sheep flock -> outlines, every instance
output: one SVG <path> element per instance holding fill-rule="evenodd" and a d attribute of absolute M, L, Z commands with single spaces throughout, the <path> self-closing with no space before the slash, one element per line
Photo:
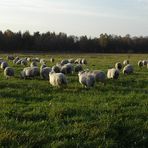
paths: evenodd
<path fill-rule="evenodd" d="M 73 83 L 68 80 L 68 75 L 77 75 L 77 80 L 80 84 L 81 85 L 87 88 L 94 87 L 96 83 L 103 83 L 101 84 L 109 83 L 109 80 L 107 83 L 107 79 L 111 79 L 116 80 L 120 78 L 121 73 L 126 76 L 131 74 L 135 72 L 134 67 L 131 63 L 130 65 L 130 60 L 126 59 L 122 62 L 123 61 L 117 61 L 114 65 L 110 65 L 106 71 L 106 72 L 100 69 L 90 69 L 89 61 L 86 61 L 88 60 L 84 58 L 80 58 L 74 59 L 73 58 L 67 59 L 61 59 L 63 60 L 57 62 L 53 57 L 45 58 L 47 59 L 43 58 L 33 57 L 35 58 L 28 57 L 24 57 L 22 58 L 18 56 L 8 55 L 5 59 L 1 58 L 0 59 L 0 66 L 5 78 L 10 79 L 15 76 L 15 66 L 19 66 L 21 70 L 20 75 L 20 79 L 30 79 L 34 79 L 37 77 L 41 77 L 39 78 L 49 82 L 50 85 L 54 87 L 61 87 L 69 85 L 67 84 L 69 83 Z M 136 62 L 139 69 L 146 68 L 148 69 L 148 60 L 140 60 Z M 51 67 L 47 66 L 49 61 L 52 65 Z M 9 65 L 10 61 L 12 66 L 11 68 Z"/>

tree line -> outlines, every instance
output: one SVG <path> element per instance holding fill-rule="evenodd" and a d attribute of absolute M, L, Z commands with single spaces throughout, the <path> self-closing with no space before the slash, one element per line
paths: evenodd
<path fill-rule="evenodd" d="M 122 36 L 103 34 L 102 33 L 99 37 L 93 38 L 89 38 L 86 36 L 79 36 L 81 37 L 73 36 L 68 36 L 67 34 L 63 33 L 48 32 L 45 33 L 35 32 L 32 34 L 28 31 L 22 33 L 21 31 L 17 32 L 13 32 L 10 30 L 3 31 L 5 32 L 0 31 L 0 51 L 7 52 L 11 51 L 12 52 L 20 51 L 21 52 L 27 51 L 34 52 L 70 52 L 74 53 L 78 52 L 97 53 L 148 53 L 148 37 L 131 37 L 130 35 Z"/>

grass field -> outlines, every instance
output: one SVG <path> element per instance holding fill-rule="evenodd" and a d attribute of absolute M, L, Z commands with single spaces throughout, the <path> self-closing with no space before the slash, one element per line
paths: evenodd
<path fill-rule="evenodd" d="M 19 73 L 23 68 L 18 65 L 14 65 L 9 61 L 9 65 L 15 69 L 15 78 L 6 79 L 3 75 L 3 71 L 0 69 L 0 147 L 80 147 L 84 147 L 119 148 L 130 147 L 144 148 L 148 147 L 148 68 L 139 69 L 136 62 L 141 59 L 148 59 L 148 55 L 140 55 L 136 54 L 130 55 L 122 54 L 124 55 L 116 54 L 118 55 L 108 54 L 89 54 L 71 55 L 65 54 L 67 55 L 53 55 L 56 63 L 62 59 L 84 57 L 87 59 L 88 63 L 85 67 L 91 69 L 101 69 L 106 72 L 108 68 L 113 66 L 117 62 L 129 58 L 130 62 L 134 67 L 134 74 L 127 76 L 125 76 L 121 73 L 118 80 L 107 80 L 106 86 L 98 83 L 94 88 L 88 89 L 83 88 L 79 83 L 77 74 L 69 75 L 67 76 L 69 83 L 67 88 L 53 88 L 47 81 L 43 80 L 39 77 L 29 80 L 23 80 L 19 78 Z M 47 58 L 51 55 L 30 55 L 20 55 L 21 57 L 30 56 Z M 0 57 L 7 57 L 3 53 Z M 47 65 L 52 66 L 53 64 L 49 62 Z"/>

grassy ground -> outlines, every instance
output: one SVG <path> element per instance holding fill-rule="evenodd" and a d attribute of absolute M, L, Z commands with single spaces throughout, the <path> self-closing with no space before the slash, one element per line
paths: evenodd
<path fill-rule="evenodd" d="M 78 82 L 78 78 L 76 74 L 67 76 L 69 83 L 67 88 L 60 89 L 51 87 L 48 82 L 39 78 L 28 80 L 22 80 L 19 78 L 19 74 L 23 67 L 14 65 L 10 61 L 9 64 L 15 69 L 16 77 L 8 79 L 4 78 L 2 70 L 0 70 L 0 147 L 77 147 L 105 147 L 103 148 L 129 147 L 146 148 L 148 145 L 148 69 L 144 68 L 140 69 L 137 65 L 137 61 L 141 59 L 147 59 L 148 55 L 103 55 L 87 54 L 85 55 L 54 55 L 56 62 L 64 58 L 70 58 L 85 57 L 88 61 L 88 68 L 93 69 L 101 69 L 105 71 L 110 67 L 111 67 L 118 61 L 122 61 L 125 59 L 129 58 L 130 62 L 134 67 L 135 73 L 126 77 L 121 73 L 118 80 L 107 80 L 106 86 L 98 83 L 95 87 L 88 90 L 82 87 Z M 36 55 L 34 56 L 47 58 L 51 55 Z M 48 63 L 49 67 L 54 64 Z M 1 57 L 6 57 L 6 55 L 1 55 Z"/>

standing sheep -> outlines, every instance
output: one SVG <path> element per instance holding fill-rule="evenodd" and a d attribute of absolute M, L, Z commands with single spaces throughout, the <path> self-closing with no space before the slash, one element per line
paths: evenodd
<path fill-rule="evenodd" d="M 3 69 L 4 70 L 7 66 L 8 68 L 8 63 L 4 61 L 1 63 L 1 69 Z"/>
<path fill-rule="evenodd" d="M 100 82 L 105 83 L 106 77 L 105 72 L 104 72 L 100 70 L 94 70 L 92 73 L 92 74 L 95 78 L 96 82 Z"/>
<path fill-rule="evenodd" d="M 140 59 L 138 62 L 138 66 L 141 68 L 143 65 L 143 63 Z"/>
<path fill-rule="evenodd" d="M 70 63 L 66 64 L 65 65 L 61 67 L 61 72 L 65 74 L 72 74 L 73 70 L 73 65 Z"/>
<path fill-rule="evenodd" d="M 37 66 L 37 62 L 33 61 L 35 62 L 31 62 L 30 67 L 34 67 Z"/>
<path fill-rule="evenodd" d="M 122 68 L 122 64 L 119 62 L 115 64 L 115 68 L 119 70 L 123 69 Z"/>
<path fill-rule="evenodd" d="M 7 79 L 8 78 L 12 76 L 14 76 L 14 70 L 10 67 L 6 67 L 4 70 L 4 75 Z"/>
<path fill-rule="evenodd" d="M 77 72 L 79 72 L 83 70 L 83 68 L 81 64 L 76 64 L 75 68 L 74 66 L 74 71 Z"/>
<path fill-rule="evenodd" d="M 129 60 L 124 60 L 123 63 L 123 65 L 125 65 L 129 64 Z"/>
<path fill-rule="evenodd" d="M 119 75 L 119 70 L 114 68 L 110 69 L 108 69 L 107 76 L 108 79 L 118 79 Z"/>
<path fill-rule="evenodd" d="M 44 67 L 46 68 L 43 68 L 40 72 L 41 77 L 46 80 L 50 79 L 49 78 L 49 73 L 53 70 L 49 67 Z"/>
<path fill-rule="evenodd" d="M 128 74 L 126 75 L 133 73 L 133 66 L 129 64 L 125 66 L 123 70 L 123 74 Z"/>
<path fill-rule="evenodd" d="M 49 75 L 49 83 L 53 86 L 59 87 L 66 86 L 68 82 L 67 81 L 66 76 L 62 73 L 58 73 L 50 72 Z"/>
<path fill-rule="evenodd" d="M 56 73 L 60 73 L 60 67 L 56 65 L 55 64 L 52 68 L 52 72 L 53 71 Z"/>
<path fill-rule="evenodd" d="M 93 87 L 95 83 L 95 77 L 91 74 L 87 72 L 82 71 L 78 73 L 79 81 L 80 85 L 81 84 L 87 88 Z"/>

